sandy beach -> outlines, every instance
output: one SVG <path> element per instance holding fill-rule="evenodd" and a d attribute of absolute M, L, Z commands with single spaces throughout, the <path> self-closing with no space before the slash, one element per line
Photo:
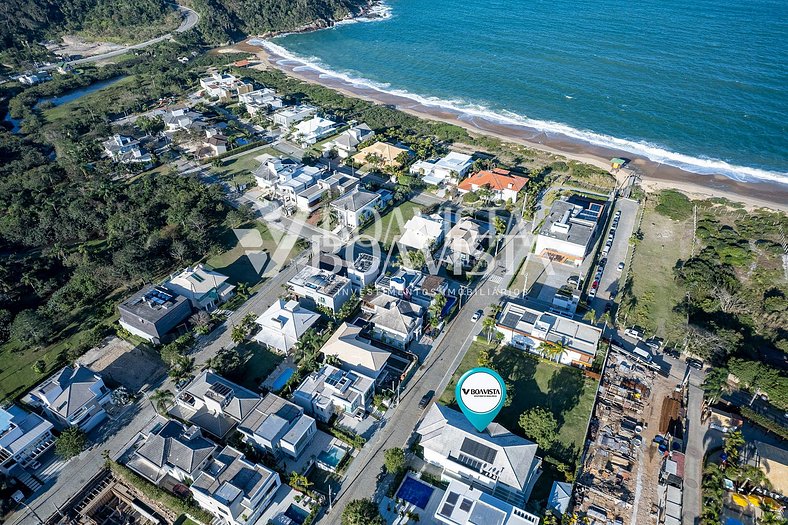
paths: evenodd
<path fill-rule="evenodd" d="M 262 63 L 256 67 L 273 67 L 302 80 L 322 85 L 349 96 L 395 107 L 400 110 L 422 118 L 445 122 L 461 126 L 473 134 L 485 134 L 555 155 L 609 169 L 611 157 L 621 157 L 630 159 L 628 166 L 640 176 L 642 188 L 650 192 L 668 188 L 678 189 L 693 198 L 722 197 L 742 203 L 749 209 L 764 207 L 788 212 L 788 185 L 766 182 L 740 182 L 721 175 L 701 175 L 641 158 L 616 149 L 599 147 L 556 135 L 548 135 L 537 130 L 518 125 L 508 125 L 444 108 L 420 103 L 412 99 L 383 92 L 369 87 L 350 84 L 337 77 L 327 75 L 304 64 L 281 57 L 268 50 L 244 42 L 233 46 L 236 50 L 255 53 Z M 616 175 L 621 181 L 630 175 L 630 170 L 622 169 Z"/>

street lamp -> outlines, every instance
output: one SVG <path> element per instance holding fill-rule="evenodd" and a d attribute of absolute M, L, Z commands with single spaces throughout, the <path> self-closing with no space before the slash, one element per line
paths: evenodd
<path fill-rule="evenodd" d="M 44 525 L 43 521 L 37 513 L 28 505 L 23 501 L 24 495 L 21 490 L 17 490 L 12 496 L 12 498 L 16 503 L 20 504 L 34 515 L 40 525 Z"/>

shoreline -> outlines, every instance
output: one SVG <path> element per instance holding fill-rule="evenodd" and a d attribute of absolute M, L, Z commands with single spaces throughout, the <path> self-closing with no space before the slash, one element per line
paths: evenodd
<path fill-rule="evenodd" d="M 703 175 L 652 161 L 615 148 L 607 148 L 556 135 L 550 135 L 523 125 L 505 124 L 466 114 L 461 111 L 425 104 L 407 97 L 384 92 L 370 87 L 351 84 L 338 77 L 316 70 L 309 65 L 278 55 L 269 49 L 245 42 L 235 46 L 257 55 L 261 62 L 261 66 L 275 68 L 293 77 L 335 90 L 347 96 L 390 106 L 420 118 L 448 123 L 462 127 L 472 134 L 492 136 L 504 141 L 517 143 L 542 152 L 593 165 L 610 171 L 609 158 L 620 157 L 631 159 L 629 163 L 615 175 L 621 182 L 634 172 L 639 176 L 641 187 L 649 193 L 663 189 L 676 189 L 693 198 L 723 197 L 733 201 L 743 203 L 748 209 L 767 208 L 788 212 L 788 185 L 772 182 L 741 182 L 722 175 Z"/>

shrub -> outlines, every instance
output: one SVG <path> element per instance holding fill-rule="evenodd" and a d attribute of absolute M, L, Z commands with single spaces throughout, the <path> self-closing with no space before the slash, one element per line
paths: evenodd
<path fill-rule="evenodd" d="M 692 216 L 694 207 L 692 202 L 687 196 L 680 192 L 675 190 L 664 190 L 658 194 L 658 203 L 655 210 L 662 215 L 670 218 L 674 220 L 685 220 Z"/>

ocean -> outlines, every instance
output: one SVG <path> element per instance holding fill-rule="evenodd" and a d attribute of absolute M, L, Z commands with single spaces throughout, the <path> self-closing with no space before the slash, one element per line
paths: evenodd
<path fill-rule="evenodd" d="M 280 36 L 268 44 L 275 53 L 355 84 L 405 96 L 430 105 L 462 110 L 466 119 L 484 118 L 494 121 L 523 124 L 550 135 L 562 136 L 599 146 L 607 146 L 696 173 L 721 174 L 740 181 L 770 180 L 788 183 L 788 3 L 783 0 L 692 0 L 586 0 L 578 3 L 541 0 L 386 0 L 379 10 L 383 18 L 352 23 L 341 23 L 331 29 Z"/>

